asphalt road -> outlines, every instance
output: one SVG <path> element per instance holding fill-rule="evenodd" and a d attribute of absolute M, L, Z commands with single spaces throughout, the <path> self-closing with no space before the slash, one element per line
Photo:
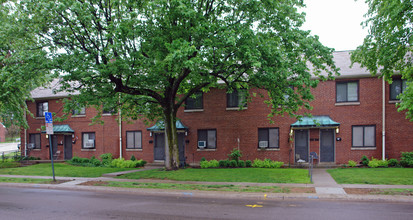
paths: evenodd
<path fill-rule="evenodd" d="M 18 146 L 17 148 L 18 143 L 0 143 L 0 154 L 5 153 L 14 152 L 18 150 Z"/>
<path fill-rule="evenodd" d="M 189 194 L 177 197 L 177 196 L 150 195 L 119 193 L 57 190 L 28 188 L 0 187 L 0 219 L 57 219 L 61 220 L 66 219 L 261 219 L 295 219 L 299 220 L 306 219 L 367 219 L 384 220 L 412 219 L 413 213 L 413 203 L 369 202 L 308 200 L 299 201 L 295 200 L 268 200 L 260 199 L 254 200 L 242 198 L 235 199 L 219 198 L 195 198 Z"/>

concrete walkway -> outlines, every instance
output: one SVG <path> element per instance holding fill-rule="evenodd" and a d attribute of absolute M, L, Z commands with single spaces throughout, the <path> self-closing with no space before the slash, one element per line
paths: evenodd
<path fill-rule="evenodd" d="M 315 188 L 317 194 L 342 194 L 342 195 L 346 194 L 346 193 L 342 187 L 338 184 L 335 181 L 327 171 L 327 169 L 321 168 L 315 168 L 317 169 L 313 169 L 313 174 L 312 178 Z"/>

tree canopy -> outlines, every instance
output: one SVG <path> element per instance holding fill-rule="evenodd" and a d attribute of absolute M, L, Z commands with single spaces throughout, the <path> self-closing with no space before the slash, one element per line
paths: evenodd
<path fill-rule="evenodd" d="M 22 14 L 17 11 L 13 2 L 5 2 L 0 4 L 0 120 L 7 126 L 13 124 L 27 127 L 27 123 L 24 116 L 26 112 L 30 114 L 27 110 L 26 100 L 30 99 L 30 91 L 37 87 L 42 85 L 48 79 L 49 71 L 47 64 L 46 52 L 42 50 L 43 48 L 39 46 L 34 35 L 28 31 L 26 24 L 22 22 L 21 18 Z"/>
<path fill-rule="evenodd" d="M 121 107 L 123 116 L 134 119 L 141 116 L 151 119 L 161 119 L 165 121 L 165 129 L 167 138 L 166 163 L 167 168 L 176 168 L 179 162 L 175 122 L 177 111 L 187 98 L 199 91 L 206 92 L 212 87 L 225 87 L 230 91 L 237 89 L 261 88 L 268 92 L 268 104 L 272 110 L 271 116 L 287 113 L 293 116 L 302 106 L 310 108 L 309 101 L 313 98 L 309 89 L 316 86 L 319 80 L 326 77 L 319 74 L 322 69 L 330 76 L 337 71 L 332 59 L 332 49 L 326 47 L 307 31 L 299 29 L 306 17 L 296 9 L 305 6 L 301 0 L 246 0 L 242 1 L 234 0 L 153 0 L 149 1 L 105 0 L 21 0 L 20 7 L 21 12 L 26 14 L 27 21 L 41 41 L 41 45 L 47 45 L 49 55 L 53 60 L 53 68 L 61 72 L 65 90 L 77 90 L 81 94 L 74 98 L 75 102 L 91 106 Z M 312 65 L 311 71 L 308 64 Z"/>
<path fill-rule="evenodd" d="M 363 45 L 360 46 L 353 52 L 351 57 L 353 62 L 357 62 L 368 69 L 374 75 L 378 75 L 385 78 L 390 84 L 392 81 L 392 76 L 399 73 L 403 79 L 407 81 L 407 88 L 399 97 L 401 102 L 398 104 L 400 112 L 406 110 L 406 117 L 413 121 L 413 77 L 412 54 L 413 46 L 413 5 L 411 0 L 366 0 L 369 6 L 369 9 L 366 15 L 367 21 L 363 22 L 364 26 L 369 28 L 369 32 L 364 40 Z"/>

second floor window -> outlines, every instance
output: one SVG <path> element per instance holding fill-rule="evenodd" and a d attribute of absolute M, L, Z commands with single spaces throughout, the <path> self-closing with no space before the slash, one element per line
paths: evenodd
<path fill-rule="evenodd" d="M 247 106 L 246 99 L 246 95 L 247 91 L 245 90 L 233 90 L 233 92 L 231 93 L 227 93 L 227 108 L 245 107 Z"/>
<path fill-rule="evenodd" d="M 72 113 L 72 115 L 85 115 L 85 107 L 81 107 L 81 108 L 73 110 Z"/>
<path fill-rule="evenodd" d="M 195 93 L 192 97 L 188 97 L 185 101 L 185 109 L 188 110 L 199 109 L 203 109 L 203 93 L 201 92 L 197 92 L 199 93 Z"/>
<path fill-rule="evenodd" d="M 44 102 L 37 102 L 37 117 L 43 117 L 45 116 L 45 112 L 48 112 L 48 102 L 46 101 Z"/>
<path fill-rule="evenodd" d="M 354 81 L 350 82 L 336 82 L 336 101 L 337 103 L 342 102 L 357 102 L 359 101 L 358 92 L 358 83 L 357 81 Z"/>
<path fill-rule="evenodd" d="M 397 96 L 405 91 L 407 87 L 406 80 L 400 79 L 394 79 L 392 83 L 391 85 L 390 83 L 390 100 L 399 100 Z"/>

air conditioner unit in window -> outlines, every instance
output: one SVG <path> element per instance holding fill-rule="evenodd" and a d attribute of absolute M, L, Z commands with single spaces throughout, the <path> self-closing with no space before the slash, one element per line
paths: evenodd
<path fill-rule="evenodd" d="M 267 148 L 268 146 L 268 141 L 259 141 L 259 147 L 262 148 Z"/>
<path fill-rule="evenodd" d="M 85 144 L 84 148 L 94 148 L 94 140 L 88 140 Z"/>
<path fill-rule="evenodd" d="M 206 148 L 206 141 L 198 141 L 198 148 L 202 149 L 205 148 Z"/>
<path fill-rule="evenodd" d="M 33 143 L 28 143 L 27 147 L 30 149 L 34 149 L 35 148 L 35 144 Z"/>

